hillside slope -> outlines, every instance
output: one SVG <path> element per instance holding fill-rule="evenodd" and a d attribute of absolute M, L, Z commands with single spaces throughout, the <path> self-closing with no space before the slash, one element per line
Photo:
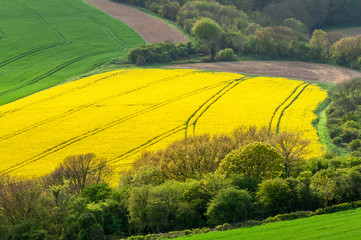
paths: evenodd
<path fill-rule="evenodd" d="M 201 71 L 185 70 L 135 69 L 137 70 L 121 70 L 96 75 L 46 90 L 0 107 L 0 174 L 7 173 L 26 176 L 38 176 L 51 171 L 68 155 L 92 152 L 105 158 L 114 166 L 123 167 L 129 165 L 141 151 L 161 148 L 177 139 L 181 139 L 188 135 L 209 133 L 218 134 L 230 132 L 241 125 L 250 126 L 267 127 L 270 132 L 285 131 L 299 132 L 312 141 L 310 157 L 322 155 L 323 147 L 319 142 L 316 130 L 311 124 L 315 117 L 313 110 L 326 98 L 326 92 L 317 86 L 300 81 L 277 78 L 248 78 L 238 74 L 205 72 Z"/>
<path fill-rule="evenodd" d="M 81 0 L 9 0 L 0 2 L 0 22 L 2 37 L 0 41 L 0 105 L 20 98 L 63 82 L 67 79 L 86 72 L 115 57 L 126 55 L 129 49 L 145 42 L 136 32 L 126 25 L 91 6 L 86 4 Z"/>
<path fill-rule="evenodd" d="M 179 238 L 179 240 L 185 239 L 190 240 L 211 240 L 215 239 L 224 240 L 234 240 L 243 239 L 241 240 L 268 239 L 286 240 L 290 239 L 294 240 L 309 239 L 323 239 L 331 240 L 342 239 L 353 240 L 360 239 L 361 231 L 359 227 L 361 223 L 361 209 L 359 209 L 317 216 L 309 218 L 265 224 L 260 226 L 231 230 L 222 232 L 212 232 L 210 233 Z"/>
<path fill-rule="evenodd" d="M 185 43 L 189 41 L 187 37 L 179 31 L 166 23 L 156 18 L 152 17 L 137 9 L 123 4 L 118 3 L 108 0 L 89 0 L 88 2 L 93 5 L 117 19 L 125 23 L 131 27 L 137 32 L 149 43 L 170 41 L 174 43 L 178 43 L 181 42 Z"/>

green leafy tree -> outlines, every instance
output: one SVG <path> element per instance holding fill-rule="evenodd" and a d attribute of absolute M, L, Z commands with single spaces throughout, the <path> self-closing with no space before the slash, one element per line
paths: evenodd
<path fill-rule="evenodd" d="M 328 202 L 334 198 L 334 191 L 336 187 L 336 184 L 334 180 L 328 176 L 327 175 L 325 171 L 320 171 L 313 176 L 312 180 L 311 187 L 322 194 L 324 201 L 324 206 L 326 207 L 328 206 Z"/>
<path fill-rule="evenodd" d="M 223 189 L 210 201 L 206 214 L 208 218 L 210 223 L 214 225 L 219 225 L 225 223 L 229 223 L 242 222 L 248 220 L 251 215 L 251 205 L 252 199 L 249 193 L 245 190 L 240 190 L 233 187 Z"/>
<path fill-rule="evenodd" d="M 264 181 L 259 185 L 259 189 L 257 192 L 257 196 L 261 205 L 263 206 L 267 214 L 274 215 L 288 212 L 289 207 L 288 203 L 290 198 L 291 190 L 286 180 L 282 179 L 269 179 Z"/>
<path fill-rule="evenodd" d="M 339 64 L 344 65 L 346 65 L 357 69 L 361 69 L 361 64 L 360 66 L 359 61 L 361 54 L 361 36 L 354 36 L 356 37 L 351 37 L 343 38 L 333 44 L 330 50 L 332 58 L 333 59 Z"/>
<path fill-rule="evenodd" d="M 313 33 L 311 39 L 310 38 L 311 53 L 314 59 L 321 60 L 321 61 L 329 59 L 328 58 L 328 54 L 330 45 L 328 40 L 327 38 L 327 34 L 325 31 L 318 29 L 317 29 L 313 31 Z"/>
<path fill-rule="evenodd" d="M 220 172 L 228 175 L 236 173 L 240 174 L 244 174 L 248 176 L 253 176 L 260 179 L 265 179 L 274 177 L 279 175 L 282 169 L 282 157 L 275 148 L 265 143 L 256 142 L 251 144 L 250 144 L 233 151 L 224 158 L 221 162 L 219 169 Z"/>
<path fill-rule="evenodd" d="M 256 53 L 271 57 L 285 57 L 287 58 L 292 57 L 293 51 L 292 47 L 292 43 L 298 39 L 298 36 L 294 35 L 291 29 L 283 26 L 275 26 L 271 27 L 266 27 L 260 30 L 255 33 L 255 49 L 252 51 L 256 51 Z"/>
<path fill-rule="evenodd" d="M 222 31 L 221 27 L 213 20 L 209 18 L 203 18 L 195 23 L 193 28 L 192 29 L 192 33 L 199 39 L 206 42 L 206 45 L 209 47 L 212 60 L 214 60 L 216 54 L 217 42 Z"/>
<path fill-rule="evenodd" d="M 213 20 L 209 18 L 203 18 L 195 23 L 193 28 L 192 29 L 192 33 L 198 38 L 202 40 L 216 40 L 219 36 L 222 30 L 220 26 Z"/>
<path fill-rule="evenodd" d="M 106 239 L 105 235 L 101 226 L 96 220 L 93 214 L 89 213 L 83 213 L 79 218 L 77 223 L 79 227 L 80 230 L 77 236 L 77 240 L 101 240 Z"/>

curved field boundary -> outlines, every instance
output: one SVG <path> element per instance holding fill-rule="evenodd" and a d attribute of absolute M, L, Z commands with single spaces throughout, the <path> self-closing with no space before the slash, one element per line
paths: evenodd
<path fill-rule="evenodd" d="M 106 53 L 108 53 L 103 51 L 101 52 L 93 53 L 81 56 L 82 57 L 78 57 L 66 62 L 61 64 L 57 66 L 51 70 L 25 83 L 15 87 L 9 89 L 2 92 L 0 92 L 0 96 L 4 95 L 5 94 L 13 92 L 20 89 L 36 83 L 40 81 L 45 78 L 50 76 L 66 67 L 67 67 L 73 64 L 89 57 L 90 57 Z"/>
<path fill-rule="evenodd" d="M 70 145 L 77 142 L 99 133 L 104 131 L 110 128 L 144 114 L 160 108 L 183 99 L 187 98 L 220 86 L 224 85 L 224 83 L 218 83 L 216 84 L 210 85 L 187 93 L 177 97 L 166 100 L 150 107 L 128 115 L 113 121 L 109 123 L 91 130 L 83 134 L 74 137 L 69 139 L 38 154 L 26 160 L 19 164 L 14 165 L 4 170 L 0 171 L 0 174 L 6 174 L 12 172 L 25 166 L 29 164 L 37 161 Z"/>
<path fill-rule="evenodd" d="M 212 70 L 226 72 L 230 72 L 244 74 L 251 74 L 265 76 L 282 77 L 322 82 L 335 84 L 351 80 L 358 77 L 361 77 L 361 72 L 355 71 L 350 69 L 323 64 L 294 61 L 240 61 L 238 62 L 228 62 L 206 63 L 186 64 L 172 65 L 166 66 L 166 68 L 187 69 Z"/>
<path fill-rule="evenodd" d="M 0 68 L 1 68 L 15 61 L 28 56 L 45 50 L 63 45 L 67 43 L 67 39 L 53 26 L 43 17 L 37 12 L 33 9 L 26 5 L 18 2 L 14 0 L 8 0 L 14 4 L 15 4 L 29 12 L 36 19 L 42 24 L 53 34 L 54 34 L 59 41 L 58 43 L 38 47 L 28 51 L 24 52 L 1 62 L 0 63 Z"/>
<path fill-rule="evenodd" d="M 122 41 L 121 40 L 115 33 L 104 24 L 100 21 L 87 13 L 76 7 L 70 4 L 65 2 L 62 0 L 56 0 L 59 2 L 77 12 L 86 17 L 95 23 L 103 29 L 106 34 L 110 36 L 113 40 L 121 46 L 123 47 L 123 50 L 129 50 L 130 48 L 129 46 Z"/>
<path fill-rule="evenodd" d="M 181 42 L 185 43 L 189 41 L 187 37 L 179 31 L 166 23 L 160 20 L 150 16 L 139 10 L 126 5 L 114 2 L 107 0 L 89 0 L 88 3 L 92 5 L 105 12 L 111 16 L 123 22 L 132 28 L 138 33 L 149 43 L 172 41 L 173 43 L 177 43 Z"/>
<path fill-rule="evenodd" d="M 303 92 L 310 84 L 306 84 L 301 90 L 290 103 L 286 106 L 285 107 L 282 111 L 278 120 L 277 124 L 276 133 L 279 133 L 279 129 L 280 123 L 284 113 L 298 98 Z"/>
<path fill-rule="evenodd" d="M 86 104 L 81 105 L 75 108 L 73 108 L 63 113 L 44 120 L 31 125 L 16 131 L 0 137 L 0 141 L 6 140 L 13 137 L 34 129 L 43 125 L 59 119 L 63 118 L 80 111 L 97 105 L 102 102 L 110 100 L 138 91 L 157 84 L 181 78 L 190 75 L 197 73 L 197 71 L 181 75 L 177 75 L 166 78 L 160 79 L 156 81 L 145 84 L 141 86 L 137 87 L 109 96 L 97 100 Z"/>
<path fill-rule="evenodd" d="M 302 85 L 307 84 L 305 83 L 301 83 L 301 84 L 297 86 L 289 96 L 276 108 L 273 114 L 269 123 L 269 127 L 268 134 L 271 134 L 272 127 L 272 123 L 274 118 L 278 111 L 296 92 Z"/>

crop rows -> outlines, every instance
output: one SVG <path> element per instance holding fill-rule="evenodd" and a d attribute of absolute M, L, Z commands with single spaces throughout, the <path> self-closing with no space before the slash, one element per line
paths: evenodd
<path fill-rule="evenodd" d="M 284 125 L 292 116 L 292 112 L 302 108 L 296 104 L 305 93 L 309 99 L 310 94 L 321 96 L 311 101 L 317 104 L 323 100 L 324 92 L 317 87 L 308 85 L 300 81 L 272 78 L 247 78 L 238 74 L 205 72 L 190 70 L 148 70 L 122 70 L 89 77 L 38 93 L 15 102 L 0 107 L 0 170 L 1 174 L 31 175 L 38 176 L 50 171 L 63 159 L 70 154 L 93 152 L 108 159 L 109 163 L 121 167 L 130 163 L 141 151 L 161 148 L 173 140 L 183 138 L 191 134 L 208 133 L 212 134 L 226 132 L 242 125 L 274 126 L 277 118 L 280 131 L 286 129 Z M 294 131 L 303 131 L 303 129 L 294 129 L 290 129 Z M 308 111 L 312 113 L 312 107 Z M 312 127 L 311 122 L 307 123 Z"/>
<path fill-rule="evenodd" d="M 7 14 L 0 9 L 2 31 L 9 37 L 0 43 L 0 47 L 4 50 L 3 57 L 0 61 L 0 105 L 17 99 L 63 82 L 69 78 L 86 72 L 113 58 L 125 55 L 129 48 L 144 43 L 140 36 L 127 26 L 104 14 L 79 0 L 72 1 L 64 0 L 11 0 L 3 3 L 7 10 Z M 14 21 L 13 19 L 15 15 L 19 17 Z M 28 28 L 22 28 L 27 23 Z M 21 27 L 23 31 L 16 31 Z"/>
<path fill-rule="evenodd" d="M 130 47 L 125 43 L 108 27 L 103 23 L 90 15 L 89 14 L 70 4 L 62 0 L 58 0 L 58 2 L 60 2 L 77 12 L 86 17 L 101 27 L 107 35 L 109 35 L 113 40 L 124 48 L 124 50 L 128 50 Z"/>
<path fill-rule="evenodd" d="M 0 68 L 1 68 L 15 61 L 35 53 L 65 44 L 66 44 L 67 41 L 65 37 L 53 26 L 37 12 L 33 9 L 27 6 L 26 5 L 14 0 L 9 0 L 27 11 L 42 24 L 58 39 L 57 43 L 41 46 L 38 47 L 22 53 L 7 59 L 0 62 Z"/>

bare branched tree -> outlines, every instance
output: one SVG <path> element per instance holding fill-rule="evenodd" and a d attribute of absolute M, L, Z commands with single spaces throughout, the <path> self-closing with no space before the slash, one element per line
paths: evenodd
<path fill-rule="evenodd" d="M 0 183 L 0 223 L 11 225 L 14 225 L 29 219 L 36 219 L 38 215 L 39 201 L 41 201 L 41 197 L 42 193 L 40 186 L 36 181 L 30 180 L 18 180 L 2 177 Z"/>
<path fill-rule="evenodd" d="M 76 192 L 80 192 L 87 186 L 109 180 L 110 176 L 111 178 L 112 171 L 105 159 L 96 157 L 95 154 L 90 153 L 84 154 L 70 156 L 65 159 L 55 170 L 55 171 L 45 177 L 44 176 L 44 181 L 47 186 L 58 185 L 64 185 L 65 180 L 69 180 L 69 186 L 72 191 Z"/>
<path fill-rule="evenodd" d="M 310 144 L 310 140 L 302 138 L 299 134 L 287 132 L 281 132 L 271 138 L 270 143 L 273 146 L 277 149 L 279 153 L 283 156 L 284 160 L 284 177 L 289 177 L 291 172 L 292 166 L 299 160 L 309 153 L 308 147 Z"/>

